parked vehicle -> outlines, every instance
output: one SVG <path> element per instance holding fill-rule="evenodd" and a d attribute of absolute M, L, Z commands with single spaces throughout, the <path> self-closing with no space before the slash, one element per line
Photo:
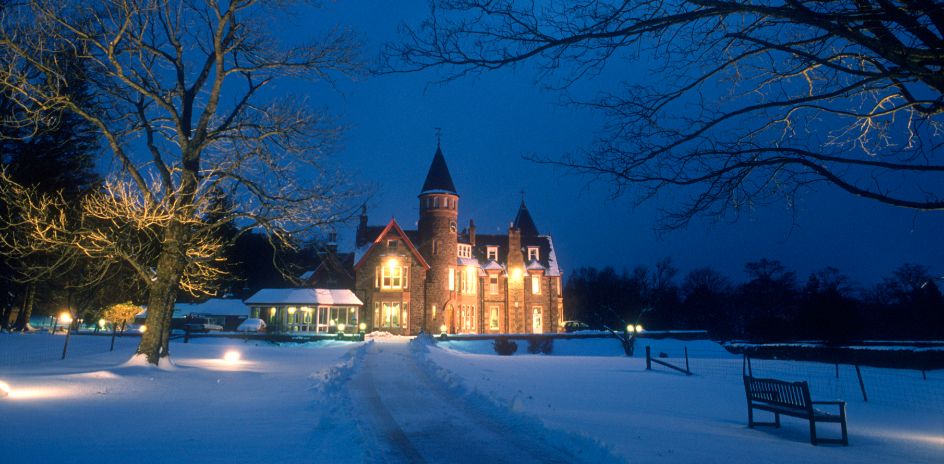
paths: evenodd
<path fill-rule="evenodd" d="M 591 327 L 587 324 L 580 321 L 564 321 L 562 324 L 562 328 L 564 332 L 574 332 L 591 330 Z"/>
<path fill-rule="evenodd" d="M 199 332 L 222 331 L 223 327 L 220 325 L 212 323 L 209 319 L 201 317 L 194 317 L 187 320 L 184 325 L 185 330 L 189 330 L 191 332 Z"/>
<path fill-rule="evenodd" d="M 257 332 L 261 333 L 266 331 L 266 323 L 262 319 L 254 318 L 248 318 L 239 325 L 236 330 L 238 332 Z"/>

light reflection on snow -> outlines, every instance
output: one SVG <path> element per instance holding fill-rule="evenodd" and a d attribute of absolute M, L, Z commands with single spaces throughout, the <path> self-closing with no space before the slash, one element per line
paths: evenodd
<path fill-rule="evenodd" d="M 242 360 L 237 360 L 233 361 L 224 359 L 217 358 L 201 359 L 189 358 L 185 360 L 178 359 L 178 363 L 183 366 L 197 367 L 209 370 L 218 371 L 247 371 L 256 370 L 261 365 L 257 362 Z"/>
<path fill-rule="evenodd" d="M 57 399 L 72 398 L 76 396 L 69 388 L 49 386 L 18 386 L 15 388 L 10 387 L 9 396 L 5 398 L 9 400 L 24 401 L 42 400 Z"/>
<path fill-rule="evenodd" d="M 875 431 L 875 433 L 867 433 L 870 435 L 886 438 L 901 439 L 899 440 L 913 441 L 925 444 L 944 446 L 944 435 L 921 433 L 917 433 L 899 430 L 891 430 L 885 429 Z"/>

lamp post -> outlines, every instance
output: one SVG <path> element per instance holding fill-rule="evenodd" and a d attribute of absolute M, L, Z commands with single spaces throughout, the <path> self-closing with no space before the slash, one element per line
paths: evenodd
<path fill-rule="evenodd" d="M 71 313 L 67 311 L 63 311 L 59 316 L 58 320 L 62 321 L 66 328 L 66 335 L 61 359 L 64 360 L 66 356 L 71 333 L 71 327 L 73 320 Z"/>

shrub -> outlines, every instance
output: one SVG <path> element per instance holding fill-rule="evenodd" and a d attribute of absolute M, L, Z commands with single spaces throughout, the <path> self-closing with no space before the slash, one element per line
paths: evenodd
<path fill-rule="evenodd" d="M 549 337 L 541 336 L 528 337 L 528 353 L 535 354 L 541 353 L 546 354 L 551 354 L 553 350 L 553 339 Z"/>
<path fill-rule="evenodd" d="M 494 342 L 493 346 L 496 353 L 503 356 L 509 356 L 513 354 L 517 351 L 517 343 L 506 338 L 497 338 Z"/>

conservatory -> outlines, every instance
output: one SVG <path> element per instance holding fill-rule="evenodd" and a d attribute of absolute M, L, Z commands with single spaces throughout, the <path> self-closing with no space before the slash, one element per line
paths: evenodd
<path fill-rule="evenodd" d="M 295 289 L 262 289 L 243 302 L 250 307 L 251 317 L 265 320 L 270 332 L 349 333 L 356 333 L 360 330 L 362 301 L 348 289 L 339 289 L 293 288 Z"/>

